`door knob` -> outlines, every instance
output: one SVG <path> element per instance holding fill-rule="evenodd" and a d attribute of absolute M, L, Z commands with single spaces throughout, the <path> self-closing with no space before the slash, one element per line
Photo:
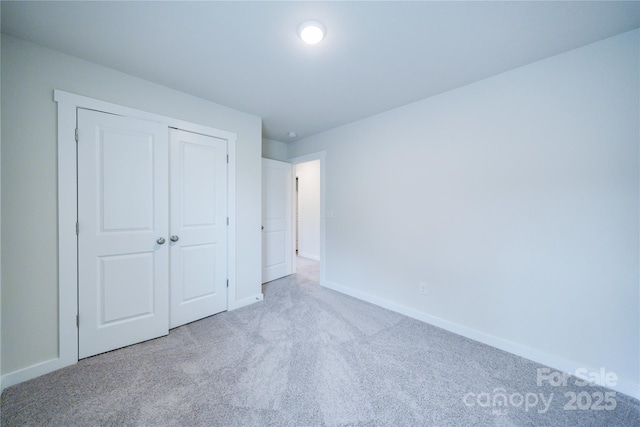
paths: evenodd
<path fill-rule="evenodd" d="M 177 242 L 179 240 L 179 236 L 175 235 L 171 235 L 173 236 L 170 236 L 170 240 L 173 242 Z"/>
<path fill-rule="evenodd" d="M 161 237 L 156 240 L 157 244 L 161 245 L 165 243 L 165 239 L 162 237 Z"/>

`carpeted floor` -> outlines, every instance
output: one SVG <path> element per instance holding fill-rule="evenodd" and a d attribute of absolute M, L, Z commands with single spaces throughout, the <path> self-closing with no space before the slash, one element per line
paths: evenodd
<path fill-rule="evenodd" d="M 2 426 L 87 426 L 92 425 L 198 426 L 331 426 L 344 425 L 375 426 L 640 426 L 640 401 L 594 386 L 577 386 L 573 377 L 555 388 L 546 381 L 537 385 L 538 364 L 318 286 L 318 264 L 300 259 L 299 273 L 264 285 L 265 301 L 241 309 L 224 313 L 172 330 L 168 336 L 83 360 L 78 364 L 12 387 L 2 393 Z M 555 370 L 545 373 L 553 378 Z"/>

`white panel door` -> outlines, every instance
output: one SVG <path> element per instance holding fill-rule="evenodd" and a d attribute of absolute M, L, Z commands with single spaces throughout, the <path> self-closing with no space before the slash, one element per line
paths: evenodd
<path fill-rule="evenodd" d="M 292 257 L 291 218 L 292 204 L 291 200 L 292 192 L 292 164 L 268 159 L 262 159 L 262 253 L 263 267 L 262 282 L 265 283 L 283 277 L 292 273 Z"/>
<path fill-rule="evenodd" d="M 170 328 L 176 327 L 227 310 L 227 140 L 171 129 L 170 133 L 171 169 L 171 236 L 170 240 L 171 264 L 171 287 Z"/>
<path fill-rule="evenodd" d="M 168 334 L 168 292 L 169 244 L 164 241 L 168 236 L 168 128 L 160 124 L 93 111 L 78 109 L 78 116 L 78 239 L 79 359 Z"/>

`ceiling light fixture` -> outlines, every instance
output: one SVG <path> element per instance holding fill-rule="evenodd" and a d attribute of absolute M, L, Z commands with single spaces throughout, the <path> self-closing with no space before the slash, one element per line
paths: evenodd
<path fill-rule="evenodd" d="M 296 132 L 295 132 L 292 131 L 288 132 L 287 136 L 291 138 L 293 138 L 297 137 L 297 136 Z"/>
<path fill-rule="evenodd" d="M 326 32 L 325 28 L 323 24 L 317 21 L 310 20 L 302 23 L 298 28 L 298 34 L 300 38 L 304 41 L 309 44 L 316 44 L 323 40 L 325 36 Z"/>

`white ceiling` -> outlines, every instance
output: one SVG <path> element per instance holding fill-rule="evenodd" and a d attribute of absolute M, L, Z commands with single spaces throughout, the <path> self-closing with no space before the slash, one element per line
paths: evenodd
<path fill-rule="evenodd" d="M 589 1 L 585 2 L 507 2 L 363 1 L 341 2 L 246 2 L 116 1 L 106 2 L 8 1 L 1 1 L 2 32 L 221 104 L 263 117 L 263 135 L 268 138 L 288 142 L 288 131 L 297 131 L 298 139 L 467 84 L 589 43 L 640 27 L 640 2 Z M 320 20 L 327 28 L 327 38 L 317 46 L 307 46 L 296 37 L 297 25 L 308 19 Z"/>

